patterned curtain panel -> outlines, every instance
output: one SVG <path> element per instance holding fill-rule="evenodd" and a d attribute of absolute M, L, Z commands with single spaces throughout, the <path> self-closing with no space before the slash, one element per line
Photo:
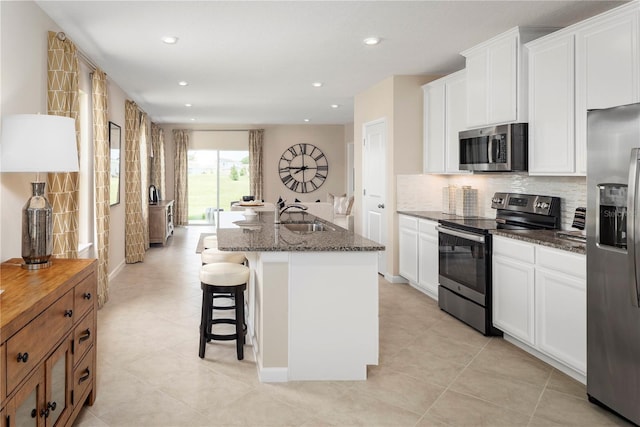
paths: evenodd
<path fill-rule="evenodd" d="M 255 196 L 259 200 L 263 198 L 263 141 L 264 129 L 249 130 L 249 167 L 250 189 L 250 194 Z"/>
<path fill-rule="evenodd" d="M 69 117 L 75 119 L 76 125 L 76 142 L 79 150 L 79 138 L 78 63 L 77 49 L 70 40 L 60 40 L 55 32 L 48 32 L 48 85 L 47 102 L 48 114 Z M 71 173 L 49 173 L 47 177 L 48 197 L 53 209 L 53 256 L 60 258 L 77 258 L 79 217 L 78 210 L 78 191 L 79 181 L 77 172 Z"/>
<path fill-rule="evenodd" d="M 146 113 L 140 113 L 140 166 L 141 188 L 141 201 L 143 224 L 144 230 L 143 234 L 144 238 L 144 246 L 146 250 L 150 247 L 149 243 L 148 220 L 149 216 L 148 201 L 149 175 L 149 160 L 148 156 L 149 150 L 149 139 L 147 136 L 147 127 L 146 123 L 147 115 Z"/>
<path fill-rule="evenodd" d="M 125 263 L 143 262 L 145 252 L 145 241 L 141 197 L 142 192 L 140 160 L 140 113 L 136 104 L 131 101 L 125 101 L 125 225 Z"/>
<path fill-rule="evenodd" d="M 165 182 L 164 135 L 164 129 L 153 123 L 151 125 L 150 173 L 150 183 L 156 186 L 162 197 L 166 194 Z"/>
<path fill-rule="evenodd" d="M 175 150 L 175 221 L 176 225 L 188 225 L 188 197 L 187 174 L 188 164 L 187 159 L 189 140 L 189 135 L 188 130 L 183 130 L 173 129 L 173 135 Z"/>
<path fill-rule="evenodd" d="M 108 136 L 107 99 L 106 74 L 100 70 L 95 70 L 92 75 L 93 126 L 94 144 L 94 166 L 95 196 L 96 251 L 98 262 L 97 268 L 98 294 L 98 304 L 101 308 L 108 300 L 108 287 L 109 283 L 108 272 L 110 216 L 110 148 Z"/>

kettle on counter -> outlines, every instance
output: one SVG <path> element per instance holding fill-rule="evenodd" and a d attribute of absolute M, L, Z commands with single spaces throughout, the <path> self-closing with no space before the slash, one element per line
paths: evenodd
<path fill-rule="evenodd" d="M 152 204 L 157 204 L 159 200 L 160 196 L 159 197 L 159 192 L 155 186 L 156 185 L 150 185 L 149 190 L 149 203 Z"/>

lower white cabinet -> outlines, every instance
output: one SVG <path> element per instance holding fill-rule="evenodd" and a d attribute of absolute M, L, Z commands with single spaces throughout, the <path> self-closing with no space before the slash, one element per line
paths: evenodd
<path fill-rule="evenodd" d="M 438 233 L 436 229 L 437 222 L 399 214 L 399 271 L 401 276 L 408 280 L 410 284 L 437 300 L 438 284 Z"/>
<path fill-rule="evenodd" d="M 586 375 L 586 256 L 579 254 L 502 237 L 494 235 L 493 242 L 493 322 L 495 326 L 532 349 L 569 368 L 580 376 Z"/>

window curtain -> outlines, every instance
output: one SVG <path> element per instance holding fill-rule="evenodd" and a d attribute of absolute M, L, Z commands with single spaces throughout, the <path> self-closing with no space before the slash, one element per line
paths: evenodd
<path fill-rule="evenodd" d="M 249 130 L 249 167 L 250 189 L 250 194 L 255 196 L 257 200 L 263 200 L 263 141 L 264 129 Z"/>
<path fill-rule="evenodd" d="M 139 117 L 140 121 L 140 159 L 141 199 L 142 217 L 144 244 L 145 250 L 149 248 L 149 231 L 148 227 L 149 221 L 148 197 L 149 179 L 149 163 L 148 159 L 149 145 L 149 138 L 147 138 L 147 114 L 142 112 L 141 112 Z"/>
<path fill-rule="evenodd" d="M 165 160 L 164 137 L 164 129 L 153 123 L 151 125 L 151 146 L 149 156 L 150 154 L 150 184 L 154 184 L 159 191 L 161 196 L 165 195 Z"/>
<path fill-rule="evenodd" d="M 144 261 L 145 241 L 142 208 L 140 197 L 142 191 L 140 153 L 140 112 L 135 102 L 126 100 L 125 105 L 125 263 L 132 263 Z"/>
<path fill-rule="evenodd" d="M 69 40 L 60 40 L 55 32 L 48 32 L 48 53 L 47 104 L 48 114 L 69 117 L 75 119 L 76 135 L 76 142 L 79 151 L 79 127 L 78 72 L 79 64 L 76 46 Z M 49 173 L 47 177 L 48 197 L 53 209 L 53 249 L 52 256 L 60 258 L 77 258 L 79 214 L 78 215 L 79 180 L 77 171 L 70 173 Z"/>
<path fill-rule="evenodd" d="M 108 300 L 108 287 L 109 283 L 108 272 L 109 246 L 110 216 L 110 147 L 108 135 L 109 131 L 107 112 L 108 99 L 106 81 L 106 74 L 97 68 L 92 75 L 93 128 L 94 144 L 95 217 L 96 235 L 98 306 L 102 307 Z"/>
<path fill-rule="evenodd" d="M 187 183 L 188 165 L 188 158 L 187 160 L 189 141 L 189 135 L 188 130 L 183 130 L 173 129 L 173 135 L 175 150 L 175 183 L 174 187 L 175 195 L 175 221 L 176 225 L 188 225 L 188 187 Z"/>

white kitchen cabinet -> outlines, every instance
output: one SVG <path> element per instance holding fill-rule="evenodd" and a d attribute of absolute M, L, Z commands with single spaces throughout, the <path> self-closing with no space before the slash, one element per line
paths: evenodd
<path fill-rule="evenodd" d="M 516 27 L 512 29 L 461 53 L 466 59 L 467 103 L 467 127 L 474 127 L 511 122 L 526 122 L 528 117 L 527 112 L 527 78 L 526 59 L 522 44 L 548 33 L 553 30 L 544 28 L 530 29 Z"/>
<path fill-rule="evenodd" d="M 458 135 L 459 131 L 466 129 L 466 90 L 467 82 L 465 76 L 465 69 L 427 84 L 423 86 L 424 96 L 424 173 L 469 173 L 459 169 L 459 150 Z"/>
<path fill-rule="evenodd" d="M 436 228 L 438 222 L 421 219 L 419 221 L 418 248 L 418 281 L 417 285 L 430 296 L 437 300 L 439 279 L 438 232 Z"/>
<path fill-rule="evenodd" d="M 586 256 L 584 255 L 498 236 L 493 237 L 493 323 L 506 334 L 525 344 L 525 349 L 534 353 L 538 352 L 553 362 L 561 364 L 557 366 L 571 375 L 584 378 L 586 371 Z"/>
<path fill-rule="evenodd" d="M 529 53 L 529 175 L 584 175 L 586 162 L 584 152 L 577 153 L 575 130 L 575 38 L 575 34 L 568 34 L 557 37 L 551 36 L 531 42 L 526 46 Z"/>
<path fill-rule="evenodd" d="M 399 215 L 399 271 L 401 276 L 408 280 L 410 285 L 422 291 L 431 297 L 437 300 L 438 284 L 438 234 L 436 228 L 437 222 L 406 215 Z"/>
<path fill-rule="evenodd" d="M 404 215 L 399 215 L 399 274 L 414 284 L 418 282 L 418 218 Z"/>
<path fill-rule="evenodd" d="M 533 257 L 533 249 L 532 245 L 510 239 L 494 237 L 493 242 L 493 271 L 492 296 L 493 324 L 502 331 L 509 334 L 530 345 L 535 345 L 535 290 Z"/>

